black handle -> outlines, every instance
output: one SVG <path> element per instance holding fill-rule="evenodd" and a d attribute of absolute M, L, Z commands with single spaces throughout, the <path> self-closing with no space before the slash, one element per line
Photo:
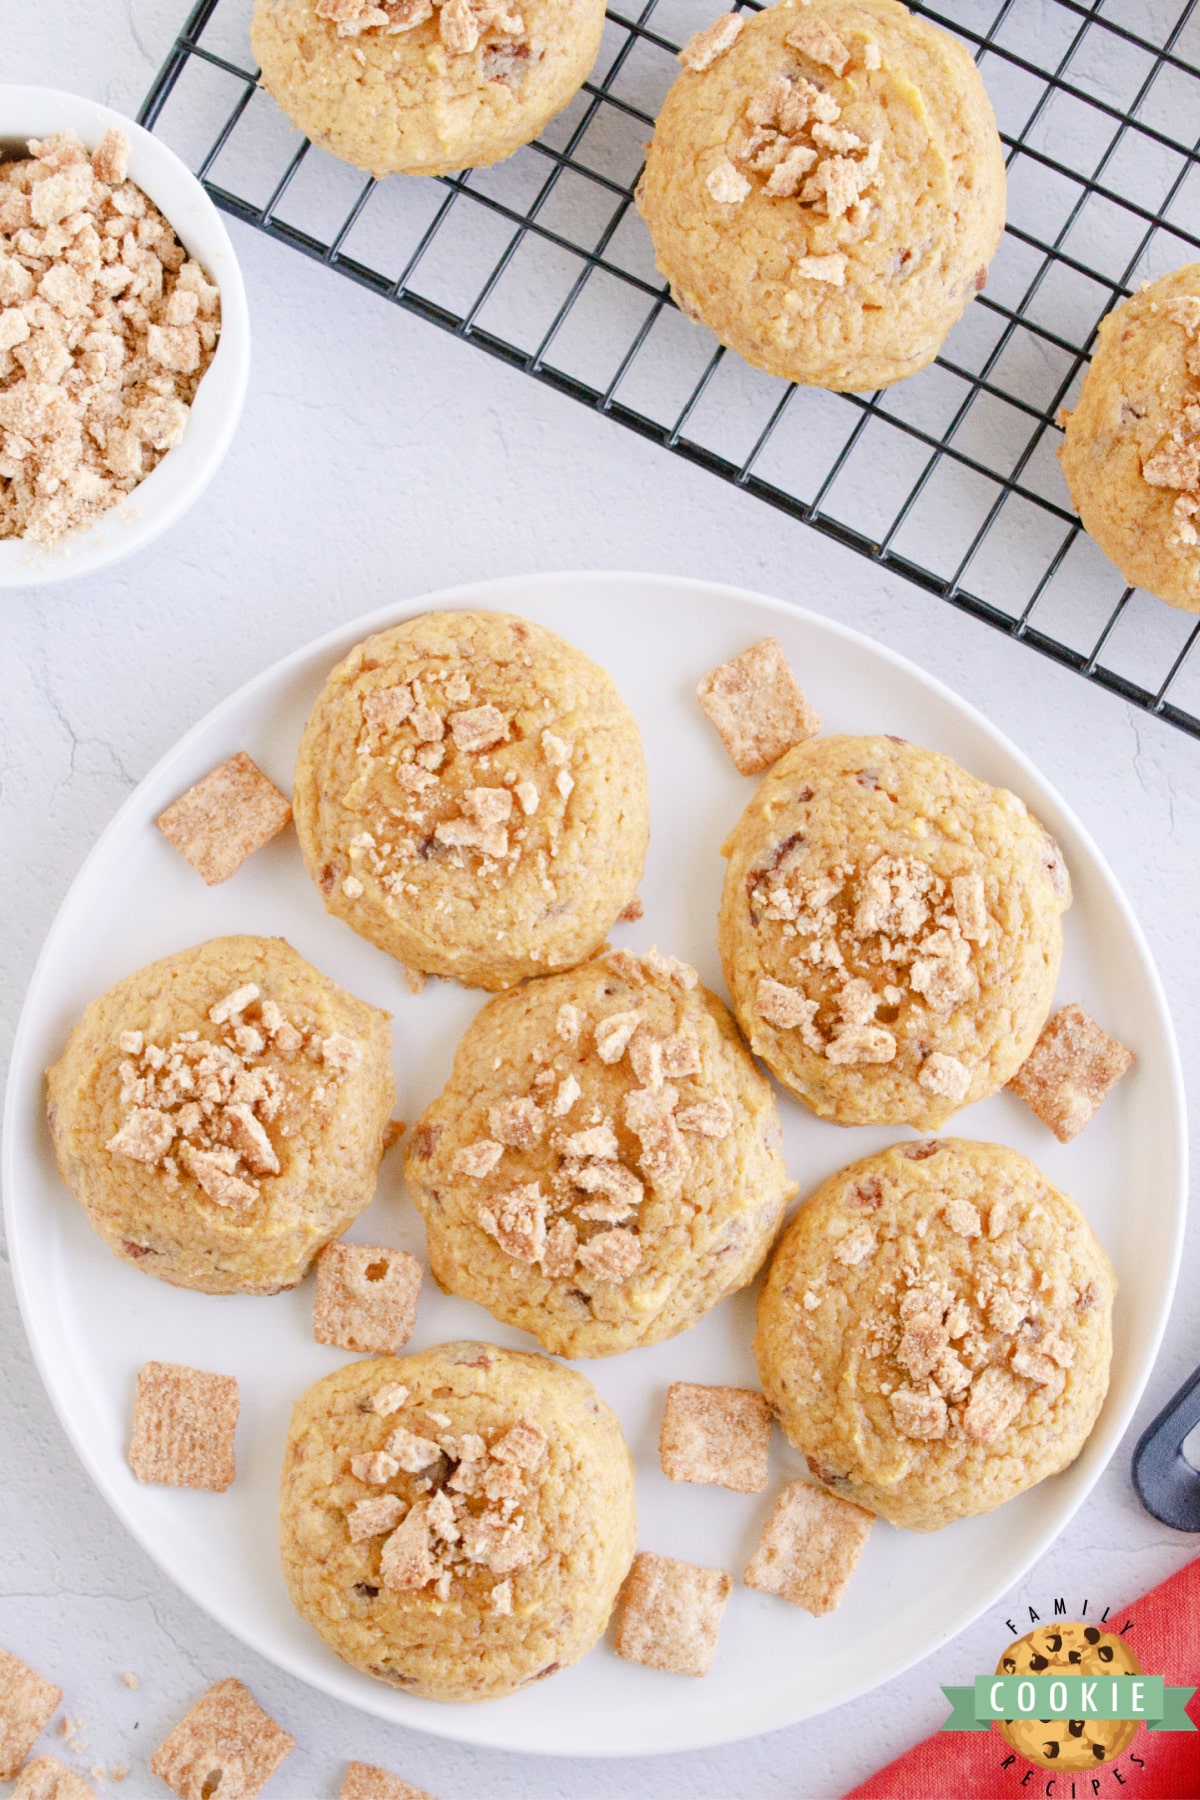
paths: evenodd
<path fill-rule="evenodd" d="M 1200 1423 L 1200 1368 L 1196 1369 L 1138 1440 L 1132 1462 L 1132 1477 L 1137 1494 L 1148 1511 L 1162 1522 L 1180 1531 L 1200 1532 L 1200 1472 L 1187 1461 L 1182 1452 L 1183 1442 Z"/>

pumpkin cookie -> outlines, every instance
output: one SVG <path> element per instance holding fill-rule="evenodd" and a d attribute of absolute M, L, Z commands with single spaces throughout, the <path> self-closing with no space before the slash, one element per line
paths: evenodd
<path fill-rule="evenodd" d="M 264 85 L 293 122 L 318 146 L 380 178 L 389 173 L 440 174 L 495 163 L 534 139 L 580 88 L 596 57 L 605 18 L 602 0 L 257 0 L 251 34 Z"/>
<path fill-rule="evenodd" d="M 1037 1629 L 1009 1646 L 996 1666 L 996 1674 L 1141 1675 L 1141 1662 L 1118 1635 L 1078 1621 L 1066 1621 Z M 1081 1771 L 1112 1761 L 1129 1747 L 1138 1730 L 1139 1720 L 1040 1720 L 1016 1719 L 999 1722 L 999 1734 L 1019 1753 L 1037 1766 L 1065 1771 Z"/>
<path fill-rule="evenodd" d="M 1101 320 L 1097 343 L 1073 413 L 1065 414 L 1065 436 L 1058 453 L 1073 502 L 1084 526 L 1132 586 L 1140 586 L 1180 609 L 1200 613 L 1200 263 L 1192 263 L 1143 287 Z"/>
<path fill-rule="evenodd" d="M 556 634 L 506 613 L 448 611 L 427 614 L 365 640 L 333 670 L 304 729 L 295 778 L 294 812 L 303 855 L 328 909 L 410 968 L 493 990 L 579 962 L 596 952 L 634 893 L 642 872 L 648 837 L 648 791 L 640 733 L 608 674 Z"/>
<path fill-rule="evenodd" d="M 163 959 L 117 983 L 88 1007 L 48 1077 L 48 1112 L 60 1172 L 95 1228 L 119 1257 L 169 1283 L 213 1293 L 272 1293 L 297 1284 L 322 1246 L 342 1234 L 372 1198 L 395 1092 L 387 1015 L 355 998 L 306 962 L 284 940 L 237 936 L 213 940 Z"/>
<path fill-rule="evenodd" d="M 751 1048 L 789 1089 L 821 1116 L 841 1124 L 904 1123 L 935 1130 L 959 1108 L 993 1093 L 1015 1073 L 1033 1048 L 1050 1006 L 1061 956 L 1061 915 L 1070 903 L 1069 879 L 1058 847 L 1017 797 L 974 778 L 946 757 L 893 738 L 840 736 L 799 744 L 772 768 L 722 849 L 728 860 L 717 938 L 735 1013 Z"/>
<path fill-rule="evenodd" d="M 615 951 L 561 976 L 533 982 L 484 1006 L 460 1042 L 448 1086 L 411 1133 L 405 1167 L 411 1195 L 425 1219 L 432 1270 L 442 1287 L 485 1305 L 498 1319 L 529 1331 L 551 1352 L 572 1357 L 607 1355 L 674 1336 L 755 1276 L 778 1227 L 786 1201 L 794 1191 L 780 1155 L 781 1131 L 772 1091 L 741 1044 L 730 1016 L 690 968 L 669 958 Z"/>
<path fill-rule="evenodd" d="M 510 1693 L 581 1659 L 603 1632 L 637 1543 L 633 1464 L 616 1417 L 583 1376 L 544 1359 L 479 1343 L 450 1343 L 410 1357 L 350 1363 L 313 1386 L 294 1406 L 281 1487 L 280 1543 L 285 1578 L 296 1610 L 346 1662 L 410 1693 L 451 1701 L 486 1700 Z"/>
<path fill-rule="evenodd" d="M 1005 172 L 994 116 L 977 67 L 963 45 L 892 0 L 824 0 L 813 6 L 782 2 L 755 16 L 728 13 L 681 51 L 684 68 L 660 110 L 637 198 L 655 247 L 657 263 L 680 307 L 755 366 L 791 381 L 838 390 L 871 390 L 909 376 L 929 362 L 985 279 L 1005 223 Z"/>
<path fill-rule="evenodd" d="M 778 1244 L 760 1301 L 755 1353 L 765 1395 L 816 1477 L 846 1498 L 909 1529 L 926 1531 L 995 1507 L 1072 1463 L 1092 1429 L 1108 1387 L 1114 1278 L 1107 1258 L 1079 1209 L 1022 1156 L 1002 1146 L 951 1139 L 898 1145 L 838 1172 L 803 1206 Z"/>

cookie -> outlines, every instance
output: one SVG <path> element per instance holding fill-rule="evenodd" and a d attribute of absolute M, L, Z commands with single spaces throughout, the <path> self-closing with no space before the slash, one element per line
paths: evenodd
<path fill-rule="evenodd" d="M 320 147 L 378 177 L 391 173 L 440 174 L 495 163 L 533 140 L 579 89 L 597 56 L 604 19 L 603 0 L 378 0 L 256 0 L 251 35 L 265 86 L 295 125 Z"/>
<path fill-rule="evenodd" d="M 1005 171 L 1000 139 L 983 81 L 965 46 L 892 0 L 821 0 L 819 7 L 782 2 L 754 16 L 726 14 L 681 52 L 684 67 L 660 110 L 637 199 L 654 244 L 657 264 L 681 309 L 756 367 L 790 381 L 838 390 L 871 390 L 910 376 L 929 362 L 985 279 L 1005 223 Z"/>
<path fill-rule="evenodd" d="M 387 1014 L 355 998 L 309 964 L 283 940 L 231 935 L 179 952 L 122 979 L 88 1007 L 47 1078 L 49 1126 L 63 1179 L 109 1247 L 123 1260 L 172 1284 L 213 1293 L 271 1294 L 297 1284 L 322 1246 L 340 1235 L 371 1201 L 395 1095 Z"/>
<path fill-rule="evenodd" d="M 1008 1647 L 996 1666 L 996 1675 L 1057 1674 L 1142 1674 L 1141 1665 L 1131 1649 L 1116 1635 L 1075 1620 L 1038 1628 Z M 999 1722 L 999 1734 L 1026 1759 L 1041 1767 L 1073 1772 L 1086 1770 L 1116 1759 L 1131 1745 L 1140 1721 L 1106 1720 L 1016 1720 Z"/>
<path fill-rule="evenodd" d="M 776 1248 L 759 1304 L 755 1351 L 764 1393 L 815 1476 L 847 1499 L 910 1530 L 933 1530 L 962 1517 L 989 1511 L 1073 1462 L 1092 1429 L 1108 1387 L 1114 1278 L 1106 1256 L 1078 1208 L 1021 1155 L 1002 1146 L 948 1139 L 897 1145 L 839 1171 L 802 1207 Z"/>
<path fill-rule="evenodd" d="M 528 1330 L 550 1352 L 572 1357 L 609 1355 L 674 1336 L 754 1277 L 777 1230 L 785 1203 L 794 1191 L 780 1155 L 781 1129 L 771 1089 L 744 1049 L 727 1012 L 688 966 L 658 955 L 613 951 L 567 974 L 532 982 L 485 1005 L 459 1043 L 449 1083 L 409 1136 L 405 1167 L 410 1192 L 425 1220 L 432 1271 L 442 1287 L 485 1306 L 501 1321 Z"/>
<path fill-rule="evenodd" d="M 1084 526 L 1127 581 L 1188 612 L 1200 612 L 1200 265 L 1197 261 L 1144 286 L 1104 318 L 1074 412 L 1061 414 L 1066 428 L 1059 455 L 1072 500 Z"/>
<path fill-rule="evenodd" d="M 1015 794 L 985 784 L 942 755 L 893 738 L 840 736 L 797 745 L 770 770 L 722 850 L 728 859 L 717 939 L 735 1014 L 751 1048 L 812 1111 L 839 1124 L 908 1124 L 935 1131 L 959 1108 L 990 1095 L 1010 1079 L 1032 1050 L 1050 1007 L 1061 955 L 1061 915 L 1070 904 L 1070 881 L 1058 847 Z"/>
<path fill-rule="evenodd" d="M 594 953 L 633 896 L 641 875 L 648 838 L 648 792 L 640 733 L 608 674 L 555 634 L 509 614 L 438 611 L 380 633 L 356 647 L 329 676 L 303 733 L 295 779 L 295 818 L 304 859 L 328 909 L 410 968 L 495 991 L 533 974 L 569 967 Z"/>
<path fill-rule="evenodd" d="M 409 1693 L 450 1701 L 485 1700 L 511 1693 L 579 1660 L 601 1636 L 637 1544 L 633 1467 L 617 1418 L 584 1377 L 544 1358 L 469 1342 L 443 1345 L 410 1357 L 350 1363 L 313 1386 L 295 1405 L 285 1455 L 281 1494 L 281 1555 L 288 1588 L 297 1611 L 346 1662 Z"/>

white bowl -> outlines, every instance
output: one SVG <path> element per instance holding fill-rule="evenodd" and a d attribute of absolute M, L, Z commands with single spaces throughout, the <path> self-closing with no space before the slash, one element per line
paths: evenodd
<path fill-rule="evenodd" d="M 190 256 L 197 260 L 221 292 L 221 332 L 214 358 L 200 383 L 181 442 L 167 453 L 147 478 L 102 516 L 48 548 L 20 539 L 0 540 L 0 589 L 30 587 L 91 574 L 139 551 L 175 523 L 203 492 L 227 451 L 242 410 L 248 378 L 250 345 L 249 319 L 244 286 L 231 243 L 219 214 L 200 184 L 172 150 L 133 121 L 92 100 L 45 88 L 0 84 L 0 150 L 10 155 L 13 146 L 69 128 L 92 150 L 110 127 L 118 127 L 129 141 L 129 175 L 168 219 Z"/>

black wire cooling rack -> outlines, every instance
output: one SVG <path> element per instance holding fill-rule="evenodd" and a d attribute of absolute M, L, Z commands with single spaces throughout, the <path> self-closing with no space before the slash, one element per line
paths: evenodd
<path fill-rule="evenodd" d="M 1182 729 L 1200 737 L 1200 621 L 1126 585 L 1074 519 L 1056 459 L 1055 411 L 1073 398 L 1100 318 L 1137 285 L 1200 255 L 1200 16 L 1191 0 L 968 0 L 916 5 L 915 10 L 960 36 L 976 55 L 997 111 L 1009 172 L 1009 224 L 988 280 L 930 369 L 871 397 L 795 388 L 751 369 L 674 308 L 631 200 L 655 114 L 678 69 L 676 47 L 717 12 L 721 0 L 647 0 L 636 16 L 610 10 L 594 76 L 540 139 L 497 167 L 439 179 L 373 181 L 308 144 L 259 86 L 248 39 L 252 0 L 198 0 L 139 114 L 175 146 L 225 211 L 747 491 Z"/>

